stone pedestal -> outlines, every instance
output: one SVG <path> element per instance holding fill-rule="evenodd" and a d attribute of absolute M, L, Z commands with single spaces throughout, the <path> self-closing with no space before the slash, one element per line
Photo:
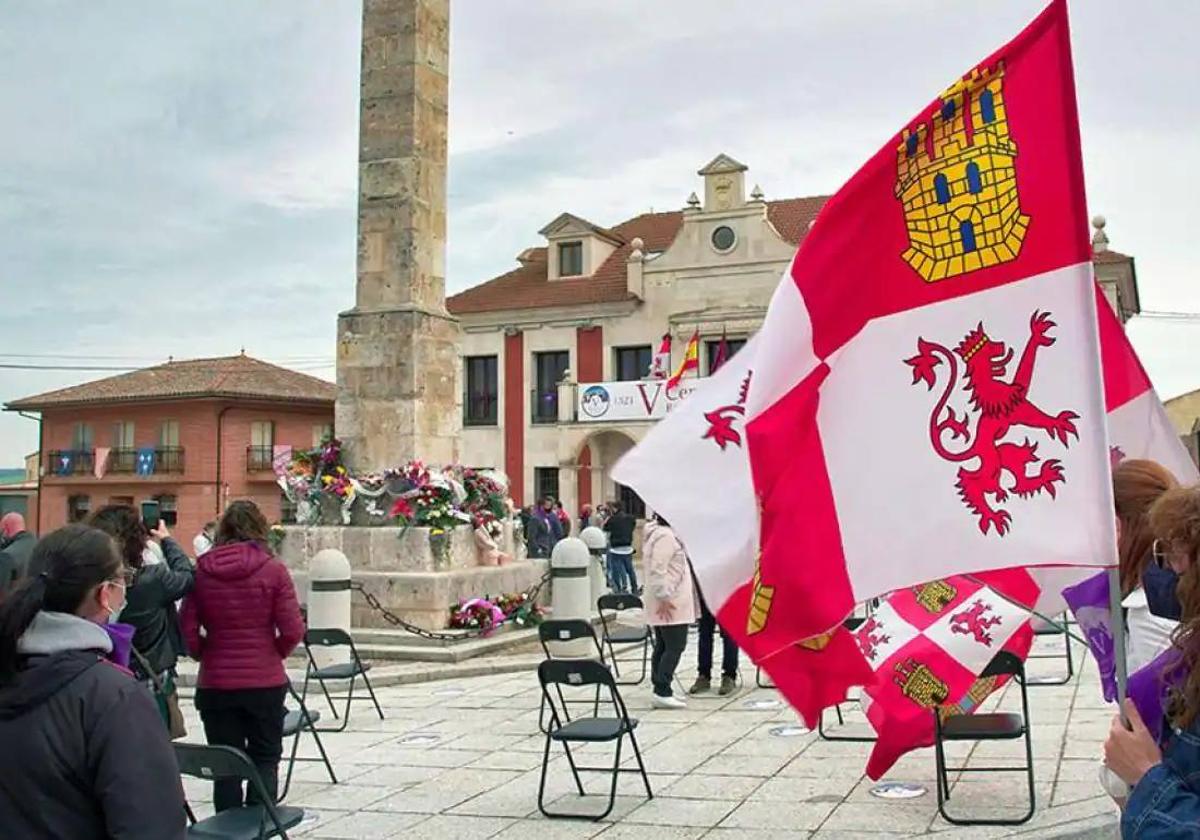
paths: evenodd
<path fill-rule="evenodd" d="M 332 548 L 343 552 L 350 561 L 353 581 L 372 593 L 388 609 L 404 620 L 426 629 L 437 630 L 447 627 L 450 607 L 464 599 L 522 592 L 542 578 L 548 568 L 545 560 L 528 561 L 519 555 L 510 524 L 497 544 L 515 559 L 506 566 L 477 566 L 477 554 L 471 528 L 465 525 L 450 532 L 450 549 L 443 562 L 433 555 L 428 528 L 304 526 L 285 526 L 286 534 L 278 554 L 294 576 L 298 593 L 307 591 L 308 558 L 323 549 Z M 392 626 L 357 594 L 352 597 L 352 622 L 355 627 L 388 628 Z M 548 585 L 542 594 L 544 600 L 550 594 Z"/>

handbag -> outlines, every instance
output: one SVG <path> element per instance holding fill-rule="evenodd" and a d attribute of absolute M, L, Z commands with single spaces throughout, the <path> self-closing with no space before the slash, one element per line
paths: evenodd
<path fill-rule="evenodd" d="M 168 673 L 165 679 L 156 674 L 146 657 L 135 648 L 131 647 L 131 653 L 137 660 L 142 670 L 148 675 L 153 687 L 153 695 L 171 740 L 186 737 L 187 732 L 185 721 L 179 705 L 178 694 L 173 677 Z"/>

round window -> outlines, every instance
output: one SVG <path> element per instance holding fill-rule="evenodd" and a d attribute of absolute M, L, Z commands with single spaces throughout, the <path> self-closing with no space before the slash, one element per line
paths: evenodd
<path fill-rule="evenodd" d="M 725 252 L 731 250 L 736 243 L 736 235 L 733 229 L 728 226 L 723 225 L 716 228 L 713 232 L 711 237 L 711 241 L 715 249 L 721 252 Z"/>

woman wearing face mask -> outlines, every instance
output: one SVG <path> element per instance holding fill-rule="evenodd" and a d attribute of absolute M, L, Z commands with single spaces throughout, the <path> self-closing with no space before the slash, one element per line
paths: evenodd
<path fill-rule="evenodd" d="M 186 653 L 175 604 L 193 588 L 195 573 L 190 560 L 162 522 L 153 532 L 148 532 L 138 512 L 129 505 L 108 505 L 94 513 L 88 523 L 114 537 L 127 568 L 134 570 L 133 581 L 127 593 L 126 605 L 120 616 L 120 622 L 134 626 L 133 647 L 137 653 L 131 662 L 132 671 L 149 687 L 156 689 L 164 722 L 169 728 L 175 718 L 173 737 L 184 735 L 175 686 L 175 669 L 178 658 Z M 147 545 L 150 538 L 161 547 L 165 562 L 147 563 Z"/>
<path fill-rule="evenodd" d="M 1184 838 L 1200 836 L 1200 667 L 1200 585 L 1200 487 L 1167 491 L 1150 509 L 1149 524 L 1156 537 L 1152 560 L 1142 576 L 1149 611 L 1159 617 L 1182 622 L 1171 640 L 1182 660 L 1177 679 L 1169 690 L 1162 744 L 1156 742 L 1130 700 L 1124 706 L 1131 728 L 1126 729 L 1119 717 L 1114 719 L 1105 748 L 1105 765 L 1131 787 L 1122 820 L 1122 838 Z"/>
<path fill-rule="evenodd" d="M 127 573 L 110 536 L 86 525 L 71 525 L 45 536 L 32 551 L 29 576 L 0 606 L 0 822 L 4 837 L 85 840 L 158 840 L 185 837 L 184 799 L 174 755 L 151 696 L 126 670 L 106 660 L 114 645 L 103 625 L 123 607 Z"/>

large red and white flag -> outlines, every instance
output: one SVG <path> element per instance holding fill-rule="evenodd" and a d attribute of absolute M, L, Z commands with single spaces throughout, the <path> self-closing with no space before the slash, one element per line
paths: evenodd
<path fill-rule="evenodd" d="M 953 84 L 880 150 L 824 207 L 776 292 L 759 334 L 618 464 L 613 474 L 671 520 L 687 547 L 705 595 L 742 646 L 779 681 L 783 668 L 828 677 L 829 649 L 847 650 L 836 630 L 854 603 L 914 584 L 968 572 L 1026 566 L 1104 566 L 1116 559 L 1096 309 L 1065 0 L 1057 0 L 1017 37 Z M 807 718 L 841 688 L 815 690 L 788 694 Z M 835 666 L 845 680 L 870 680 L 862 656 Z"/>

